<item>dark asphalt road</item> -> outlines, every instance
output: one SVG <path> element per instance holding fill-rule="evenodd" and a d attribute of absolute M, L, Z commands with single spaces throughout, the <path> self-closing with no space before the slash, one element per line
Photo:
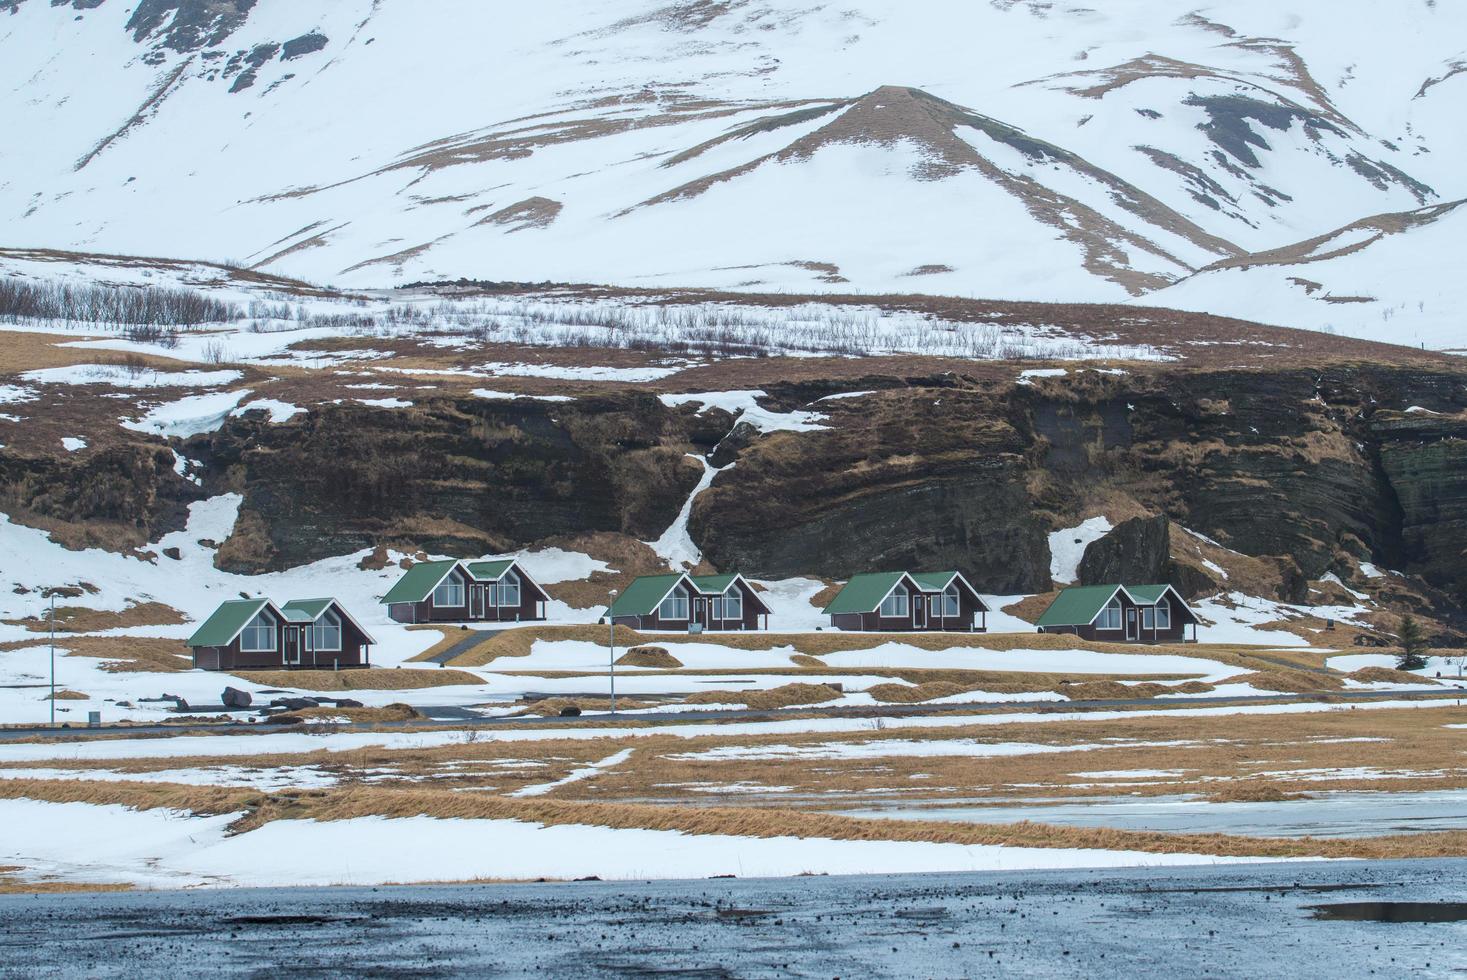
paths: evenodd
<path fill-rule="evenodd" d="M 0 897 L 0 977 L 376 976 L 381 977 L 529 976 L 830 977 L 1322 977 L 1445 976 L 1467 970 L 1467 925 L 1456 922 L 1389 922 L 1322 919 L 1310 906 L 1349 902 L 1348 917 L 1403 913 L 1408 918 L 1456 918 L 1467 907 L 1443 905 L 1467 894 L 1467 861 L 1317 863 L 1166 870 L 1088 871 L 724 881 L 179 892 Z"/>
<path fill-rule="evenodd" d="M 826 707 L 814 706 L 775 710 L 735 709 L 616 716 L 616 720 L 667 722 L 733 721 L 767 721 L 790 717 L 794 713 L 822 717 L 883 718 L 949 714 L 992 714 L 1010 711 L 1067 712 L 1137 707 L 1171 709 L 1232 705 L 1283 703 L 1325 699 L 1342 702 L 1376 700 L 1439 700 L 1448 703 L 1467 699 L 1467 689 L 1447 692 L 1389 692 L 1356 690 L 1323 692 L 1319 695 L 1282 694 L 1212 697 L 1204 696 L 1169 699 L 1110 699 L 1079 701 L 1032 701 L 948 704 L 899 704 L 865 707 Z M 44 735 L 81 739 L 103 735 L 139 735 L 253 731 L 288 731 L 293 729 L 241 721 L 191 725 L 186 723 L 59 729 L 37 726 L 0 729 L 0 741 Z M 590 722 L 603 723 L 614 718 L 606 713 L 588 713 L 575 718 L 529 716 L 488 718 L 460 718 L 466 713 L 462 707 L 421 707 L 424 713 L 440 715 L 412 721 L 344 724 L 337 727 L 344 731 L 390 728 L 438 727 L 448 722 L 461 727 L 492 726 L 542 726 L 569 727 Z"/>

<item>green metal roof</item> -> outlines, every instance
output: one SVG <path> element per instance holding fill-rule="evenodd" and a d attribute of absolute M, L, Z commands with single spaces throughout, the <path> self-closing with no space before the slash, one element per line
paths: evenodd
<path fill-rule="evenodd" d="M 1153 605 L 1160 600 L 1163 595 L 1171 586 L 1167 584 L 1151 584 L 1145 585 L 1125 586 L 1126 590 L 1139 605 Z"/>
<path fill-rule="evenodd" d="M 466 562 L 465 564 L 470 574 L 476 579 L 482 581 L 497 581 L 515 562 L 514 558 L 484 561 Z"/>
<path fill-rule="evenodd" d="M 1040 627 L 1055 626 L 1086 626 L 1095 619 L 1110 599 L 1122 586 L 1112 584 L 1098 586 L 1070 587 L 1063 589 L 1035 624 Z"/>
<path fill-rule="evenodd" d="M 448 559 L 437 561 L 422 562 L 412 566 L 381 600 L 382 604 L 424 601 L 452 567 L 457 564 L 457 560 Z"/>
<path fill-rule="evenodd" d="M 823 611 L 824 614 L 863 613 L 874 611 L 885 597 L 907 573 L 903 572 L 860 573 L 850 579 Z"/>
<path fill-rule="evenodd" d="M 926 591 L 943 591 L 960 574 L 955 571 L 941 571 L 939 572 L 915 572 L 909 573 L 919 586 Z"/>
<path fill-rule="evenodd" d="M 279 608 L 289 622 L 314 622 L 335 600 L 328 598 L 321 599 L 302 599 L 290 600 Z"/>
<path fill-rule="evenodd" d="M 641 616 L 651 614 L 663 599 L 684 576 L 680 573 L 637 577 L 622 594 L 618 595 L 608 611 L 609 616 Z"/>
<path fill-rule="evenodd" d="M 1166 584 L 1132 585 L 1107 584 L 1103 585 L 1065 588 L 1057 597 L 1035 624 L 1040 627 L 1057 626 L 1081 626 L 1091 624 L 1117 590 L 1123 591 L 1139 605 L 1154 605 L 1170 587 Z"/>
<path fill-rule="evenodd" d="M 228 646 L 258 613 L 269 604 L 268 600 L 267 599 L 231 600 L 222 603 L 215 611 L 196 631 L 186 644 L 191 647 L 219 647 Z"/>
<path fill-rule="evenodd" d="M 737 573 L 719 575 L 689 576 L 689 581 L 701 592 L 708 594 L 720 594 L 725 592 L 733 583 L 738 576 Z"/>

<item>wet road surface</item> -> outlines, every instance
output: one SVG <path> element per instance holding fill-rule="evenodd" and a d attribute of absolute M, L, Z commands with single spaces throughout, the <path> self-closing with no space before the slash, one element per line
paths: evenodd
<path fill-rule="evenodd" d="M 1447 976 L 1467 969 L 1467 906 L 1467 860 L 1344 862 L 1125 871 L 1080 871 L 754 880 L 169 892 L 0 896 L 0 976 L 377 976 L 381 977 L 662 975 L 702 977 L 1242 976 L 1261 977 Z"/>

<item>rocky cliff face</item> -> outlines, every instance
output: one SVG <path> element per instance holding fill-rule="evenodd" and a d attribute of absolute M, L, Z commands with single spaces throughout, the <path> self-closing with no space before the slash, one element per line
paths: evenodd
<path fill-rule="evenodd" d="M 230 421 L 218 432 L 191 441 L 185 452 L 205 462 L 209 492 L 236 491 L 244 495 L 240 523 L 220 554 L 221 565 L 243 571 L 274 569 L 387 543 L 450 553 L 477 553 L 515 549 L 552 535 L 611 530 L 644 539 L 656 537 L 673 519 L 702 472 L 685 454 L 710 447 L 716 431 L 689 414 L 671 411 L 649 395 L 581 399 L 567 404 L 528 400 L 441 399 L 423 402 L 409 410 L 386 410 L 346 404 L 329 406 L 284 425 L 272 425 L 259 413 Z"/>

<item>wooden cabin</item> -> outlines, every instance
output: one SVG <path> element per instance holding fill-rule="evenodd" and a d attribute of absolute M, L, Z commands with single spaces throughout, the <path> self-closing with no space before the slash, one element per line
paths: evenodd
<path fill-rule="evenodd" d="M 1113 584 L 1063 589 L 1036 623 L 1038 631 L 1044 633 L 1065 633 L 1100 642 L 1147 644 L 1197 642 L 1198 618 L 1172 585 L 1125 585 Z M 1186 635 L 1188 625 L 1192 628 L 1190 641 Z"/>
<path fill-rule="evenodd" d="M 225 601 L 187 641 L 193 652 L 194 668 L 209 670 L 289 669 L 343 669 L 370 666 L 370 646 L 376 642 L 334 598 L 292 600 L 279 607 L 266 598 Z"/>
<path fill-rule="evenodd" d="M 614 602 L 607 612 L 613 623 L 641 630 L 731 631 L 767 629 L 771 610 L 741 574 L 697 576 L 675 573 L 664 575 L 638 577 Z"/>
<path fill-rule="evenodd" d="M 834 628 L 850 631 L 925 632 L 930 631 L 985 632 L 988 608 L 971 584 L 958 572 L 913 572 L 898 571 L 860 574 L 852 577 L 824 610 Z"/>
<path fill-rule="evenodd" d="M 531 622 L 544 620 L 549 596 L 515 559 L 502 559 L 471 561 L 450 559 L 414 564 L 380 601 L 388 607 L 389 618 L 401 623 Z"/>

